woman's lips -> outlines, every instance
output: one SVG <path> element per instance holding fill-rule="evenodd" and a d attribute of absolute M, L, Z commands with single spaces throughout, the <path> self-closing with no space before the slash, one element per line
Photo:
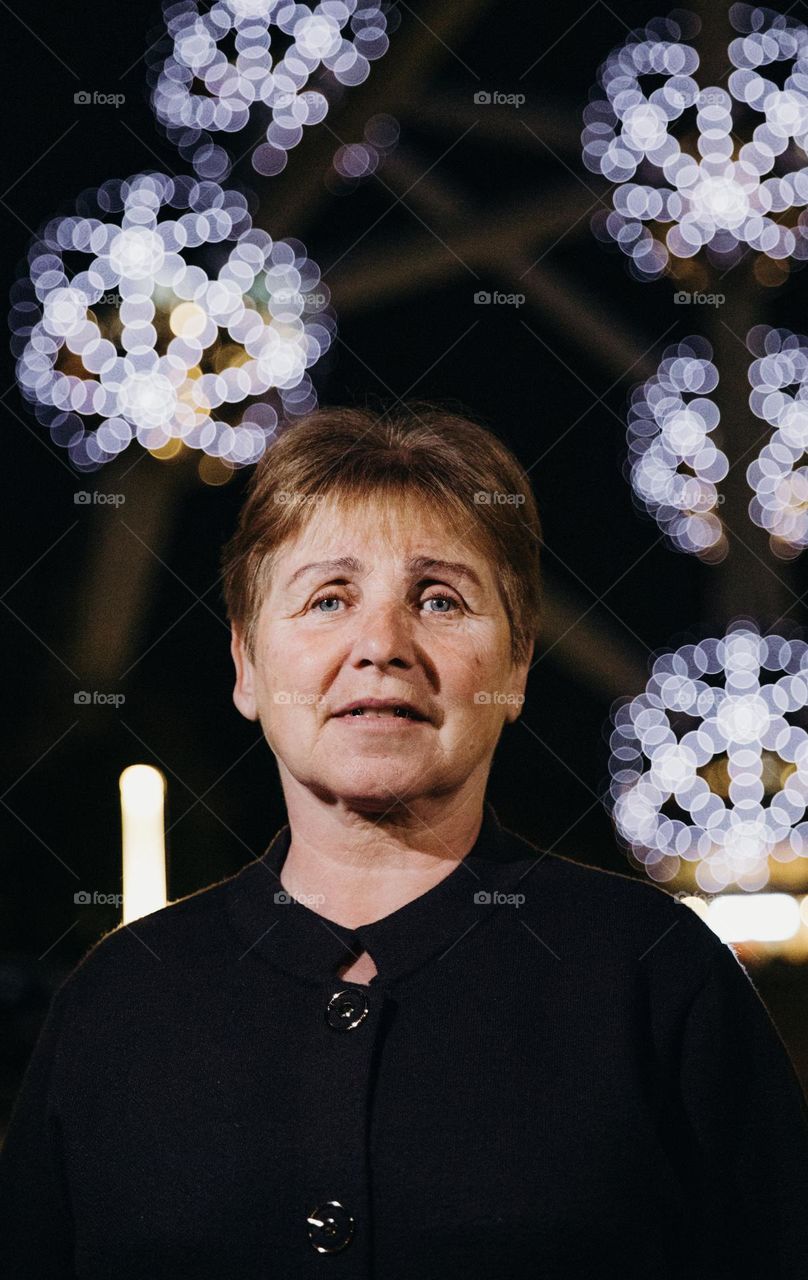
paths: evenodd
<path fill-rule="evenodd" d="M 360 726 L 365 730 L 386 731 L 408 729 L 430 723 L 424 719 L 416 719 L 410 716 L 403 716 L 390 712 L 385 711 L 381 712 L 368 709 L 357 715 L 350 712 L 332 718 L 339 723 L 349 723 L 353 726 Z"/>

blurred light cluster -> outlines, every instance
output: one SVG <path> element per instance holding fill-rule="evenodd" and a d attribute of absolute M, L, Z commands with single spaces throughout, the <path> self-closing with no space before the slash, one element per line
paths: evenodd
<path fill-rule="evenodd" d="M 758 892 L 769 880 L 769 858 L 784 863 L 808 856 L 808 822 L 803 821 L 808 800 L 808 735 L 800 725 L 788 722 L 787 715 L 802 712 L 808 702 L 808 644 L 774 635 L 762 636 L 749 621 L 735 623 L 723 638 L 702 640 L 656 658 L 645 692 L 613 709 L 610 758 L 612 810 L 617 830 L 654 880 L 665 882 L 679 874 L 682 861 L 697 863 L 695 877 L 700 889 L 713 894 L 735 883 L 746 892 Z"/>
<path fill-rule="evenodd" d="M 713 562 L 726 556 L 727 544 L 723 524 L 716 510 L 721 499 L 716 486 L 728 473 L 727 458 L 708 436 L 719 422 L 719 410 L 709 395 L 718 384 L 718 372 L 711 360 L 712 348 L 705 338 L 694 336 L 666 348 L 656 373 L 632 392 L 628 416 L 628 473 L 633 492 L 677 548 Z"/>
<path fill-rule="evenodd" d="M 747 336 L 747 346 L 755 357 L 749 368 L 749 378 L 752 388 L 749 404 L 756 415 L 776 428 L 757 457 L 747 469 L 747 479 L 754 493 L 749 509 L 752 521 L 769 531 L 771 549 L 782 559 L 793 557 L 808 545 L 808 467 L 799 464 L 808 449 L 808 338 L 785 329 L 776 329 L 761 325 L 753 328 Z"/>
<path fill-rule="evenodd" d="M 611 53 L 599 69 L 598 86 L 584 112 L 583 157 L 586 167 L 615 183 L 612 212 L 596 215 L 592 226 L 598 238 L 614 241 L 631 260 L 632 273 L 642 280 L 657 277 L 673 257 L 690 259 L 704 247 L 710 260 L 726 266 L 737 261 L 748 246 L 774 259 L 808 259 L 808 219 L 804 211 L 784 225 L 777 216 L 808 205 L 808 168 L 803 164 L 808 146 L 808 28 L 795 18 L 744 4 L 733 4 L 728 15 L 739 36 L 730 42 L 728 53 L 733 69 L 724 87 L 699 87 L 694 77 L 700 62 L 696 50 L 687 41 L 699 32 L 699 19 L 679 10 L 675 19 L 657 19 Z M 738 144 L 732 117 L 739 104 L 763 117 L 748 141 Z M 793 63 L 781 86 L 760 72 L 774 63 Z M 650 80 L 657 85 L 648 93 L 642 86 Z M 780 156 L 784 173 L 773 173 Z"/>
<path fill-rule="evenodd" d="M 53 218 L 32 245 L 28 257 L 29 274 L 13 287 L 10 319 L 19 386 L 56 443 L 66 448 L 78 469 L 93 471 L 124 450 L 134 438 L 154 452 L 176 440 L 237 467 L 256 462 L 268 445 L 282 415 L 306 413 L 317 404 L 308 371 L 331 344 L 334 327 L 327 288 L 299 240 L 274 240 L 264 231 L 253 228 L 245 197 L 211 182 L 151 172 L 109 182 L 79 198 L 76 215 Z"/>
<path fill-rule="evenodd" d="M 376 0 L 322 0 L 314 6 L 282 0 L 219 0 L 208 8 L 195 0 L 181 0 L 163 8 L 171 52 L 158 45 L 151 72 L 153 109 L 159 122 L 200 177 L 220 179 L 230 171 L 231 161 L 226 149 L 212 141 L 211 135 L 244 131 L 256 106 L 269 119 L 263 139 L 252 152 L 253 169 L 265 176 L 276 175 L 287 165 L 287 154 L 302 138 L 304 127 L 322 122 L 330 106 L 324 88 L 357 85 L 368 77 L 371 62 L 382 57 L 389 46 L 386 12 Z M 318 88 L 307 87 L 315 73 L 319 73 Z"/>
<path fill-rule="evenodd" d="M 363 179 L 376 172 L 386 155 L 395 148 L 399 140 L 400 128 L 398 121 L 392 116 L 385 114 L 377 114 L 370 118 L 364 128 L 362 142 L 345 144 L 339 147 L 333 156 L 333 167 L 344 185 L 355 186 Z"/>

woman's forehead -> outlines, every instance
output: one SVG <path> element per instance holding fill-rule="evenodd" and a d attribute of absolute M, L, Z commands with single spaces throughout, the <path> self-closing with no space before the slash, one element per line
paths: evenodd
<path fill-rule="evenodd" d="M 448 512 L 438 512 L 424 500 L 409 494 L 392 499 L 385 496 L 373 497 L 352 503 L 347 501 L 316 504 L 309 517 L 293 537 L 284 544 L 281 553 L 285 558 L 295 555 L 305 548 L 334 557 L 356 553 L 359 547 L 372 548 L 375 554 L 397 559 L 417 548 L 421 553 L 449 558 L 484 558 L 472 515 L 462 521 Z"/>

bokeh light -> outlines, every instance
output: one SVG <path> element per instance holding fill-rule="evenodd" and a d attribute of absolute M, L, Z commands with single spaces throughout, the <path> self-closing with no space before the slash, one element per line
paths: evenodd
<path fill-rule="evenodd" d="M 804 821 L 808 792 L 808 733 L 788 716 L 800 716 L 808 703 L 808 646 L 803 640 L 760 635 L 753 622 L 736 620 L 724 636 L 690 644 L 656 658 L 645 692 L 613 708 L 610 759 L 612 812 L 617 831 L 654 881 L 667 882 L 679 874 L 682 862 L 696 863 L 695 882 L 709 894 L 735 885 L 747 892 L 758 892 L 770 879 L 769 857 L 782 863 L 808 857 L 808 822 Z"/>
<path fill-rule="evenodd" d="M 254 463 L 263 453 L 283 418 L 314 409 L 317 399 L 308 371 L 330 346 L 335 329 L 328 290 L 299 240 L 274 240 L 267 232 L 253 228 L 245 196 L 211 182 L 150 172 L 108 182 L 79 198 L 76 215 L 53 218 L 29 248 L 27 275 L 13 288 L 10 321 L 19 387 L 56 443 L 66 448 L 79 470 L 96 470 L 137 439 L 143 447 L 156 452 L 173 439 L 239 466 Z"/>
<path fill-rule="evenodd" d="M 387 7 L 373 0 L 324 0 L 313 6 L 281 0 L 220 0 L 208 8 L 193 0 L 164 5 L 167 41 L 158 42 L 150 58 L 151 103 L 157 119 L 199 177 L 221 179 L 229 173 L 233 162 L 225 147 L 212 139 L 216 135 L 241 133 L 256 114 L 264 136 L 252 149 L 252 167 L 263 176 L 273 176 L 285 168 L 288 152 L 300 142 L 305 127 L 320 123 L 328 112 L 331 98 L 368 78 L 371 62 L 382 57 L 389 47 Z"/>
<path fill-rule="evenodd" d="M 628 477 L 636 497 L 664 531 L 674 547 L 712 562 L 722 559 L 727 553 L 727 540 L 718 511 L 721 498 L 717 486 L 729 471 L 727 458 L 709 436 L 719 422 L 719 411 L 710 394 L 718 384 L 718 372 L 711 359 L 712 348 L 705 338 L 693 336 L 666 348 L 656 374 L 635 389 L 631 397 L 628 416 Z"/>
<path fill-rule="evenodd" d="M 334 170 L 344 186 L 353 188 L 378 170 L 386 157 L 398 144 L 400 133 L 399 121 L 387 114 L 381 113 L 371 117 L 365 125 L 362 142 L 345 144 L 338 147 L 332 161 Z"/>
<path fill-rule="evenodd" d="M 747 468 L 747 478 L 754 495 L 749 506 L 750 516 L 757 525 L 769 531 L 770 548 L 782 559 L 792 558 L 808 545 L 808 466 L 800 464 L 808 448 L 808 337 L 760 324 L 749 331 L 746 344 L 755 358 L 748 369 L 751 386 L 750 404 L 754 413 L 775 429 L 758 456 Z"/>
<path fill-rule="evenodd" d="M 808 28 L 793 16 L 743 4 L 732 4 L 728 14 L 738 36 L 729 43 L 728 58 L 733 69 L 725 86 L 699 86 L 696 79 L 700 56 L 689 41 L 699 34 L 699 19 L 678 9 L 675 18 L 655 19 L 608 56 L 599 70 L 597 85 L 584 112 L 583 163 L 615 184 L 612 211 L 596 214 L 592 226 L 598 238 L 613 240 L 630 259 L 632 272 L 639 279 L 654 279 L 666 269 L 671 258 L 691 258 L 704 248 L 710 261 L 724 266 L 737 262 L 747 246 L 774 259 L 808 259 L 808 166 Z M 738 140 L 742 119 L 761 117 L 747 141 Z M 772 66 L 777 80 L 761 74 Z"/>

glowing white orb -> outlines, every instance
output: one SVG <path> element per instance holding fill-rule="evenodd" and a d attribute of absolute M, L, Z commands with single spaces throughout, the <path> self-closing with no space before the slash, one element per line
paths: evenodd
<path fill-rule="evenodd" d="M 784 559 L 795 555 L 808 545 L 808 469 L 804 461 L 808 445 L 808 337 L 760 324 L 747 334 L 747 345 L 755 358 L 748 369 L 752 390 L 749 402 L 754 413 L 772 426 L 774 430 L 757 457 L 747 468 L 746 477 L 754 493 L 748 512 L 755 523 L 769 532 L 772 550 Z"/>
<path fill-rule="evenodd" d="M 145 227 L 137 226 L 123 230 L 113 237 L 108 247 L 108 258 L 111 269 L 119 277 L 126 277 L 132 281 L 145 280 L 157 276 L 164 262 L 165 256 L 165 246 L 159 235 L 154 231 Z"/>
<path fill-rule="evenodd" d="M 721 557 L 725 542 L 724 527 L 718 513 L 721 498 L 717 486 L 730 469 L 725 454 L 715 446 L 709 435 L 719 423 L 719 411 L 709 394 L 718 384 L 718 372 L 711 360 L 712 349 L 706 340 L 695 335 L 667 348 L 656 373 L 633 392 L 628 416 L 629 476 L 633 492 L 677 549 L 711 560 Z"/>
<path fill-rule="evenodd" d="M 398 144 L 400 129 L 398 121 L 390 115 L 380 113 L 371 117 L 365 125 L 363 141 L 358 143 L 346 143 L 339 146 L 335 152 L 333 159 L 333 167 L 343 184 L 354 185 L 376 172 L 386 157 Z"/>
<path fill-rule="evenodd" d="M 177 394 L 169 379 L 164 374 L 143 372 L 131 374 L 123 379 L 118 389 L 118 402 L 120 413 L 137 427 L 157 427 L 169 425 L 175 413 L 177 404 Z"/>
<path fill-rule="evenodd" d="M 609 55 L 599 69 L 597 86 L 584 112 L 583 157 L 586 167 L 614 184 L 612 212 L 594 215 L 593 228 L 598 237 L 615 241 L 631 261 L 632 272 L 640 279 L 651 279 L 663 273 L 671 257 L 688 258 L 705 249 L 709 258 L 723 266 L 738 261 L 746 245 L 773 258 L 808 259 L 808 165 L 808 27 L 794 16 L 736 3 L 728 13 L 741 38 L 731 40 L 727 53 L 732 70 L 726 86 L 700 86 L 696 78 L 700 60 L 693 44 L 701 25 L 695 15 L 678 9 L 675 18 L 655 19 Z M 739 123 L 733 119 L 739 105 L 761 116 L 748 141 L 738 140 Z M 760 72 L 774 66 L 779 83 Z M 800 210 L 784 220 L 778 215 Z"/>
<path fill-rule="evenodd" d="M 786 717 L 804 717 L 808 699 L 808 645 L 802 640 L 760 635 L 753 624 L 738 622 L 722 637 L 687 645 L 656 658 L 645 693 L 617 705 L 612 715 L 610 772 L 612 813 L 618 832 L 654 880 L 668 881 L 679 873 L 683 862 L 696 863 L 695 879 L 703 892 L 718 892 L 734 884 L 749 892 L 759 891 L 769 880 L 769 857 L 785 862 L 808 855 L 808 732 Z"/>
<path fill-rule="evenodd" d="M 263 454 L 283 417 L 305 413 L 317 405 L 309 371 L 331 343 L 334 327 L 327 288 L 299 240 L 274 241 L 267 232 L 253 228 L 245 196 L 208 181 L 145 172 L 123 181 L 110 181 L 81 198 L 81 215 L 53 218 L 30 246 L 28 274 L 12 290 L 11 324 L 18 385 L 55 442 L 66 448 L 79 470 L 95 470 L 136 440 L 151 451 L 165 446 L 172 438 L 238 466 L 254 463 Z"/>
<path fill-rule="evenodd" d="M 200 177 L 222 179 L 233 166 L 227 150 L 212 140 L 215 135 L 240 133 L 257 113 L 263 122 L 269 117 L 263 141 L 252 152 L 253 169 L 268 177 L 284 169 L 288 153 L 302 138 L 304 128 L 323 121 L 335 86 L 356 86 L 368 77 L 371 62 L 382 57 L 389 46 L 387 8 L 375 0 L 322 0 L 314 6 L 282 0 L 216 0 L 209 8 L 195 0 L 164 4 L 166 35 L 151 54 L 151 105 L 159 122 Z"/>

